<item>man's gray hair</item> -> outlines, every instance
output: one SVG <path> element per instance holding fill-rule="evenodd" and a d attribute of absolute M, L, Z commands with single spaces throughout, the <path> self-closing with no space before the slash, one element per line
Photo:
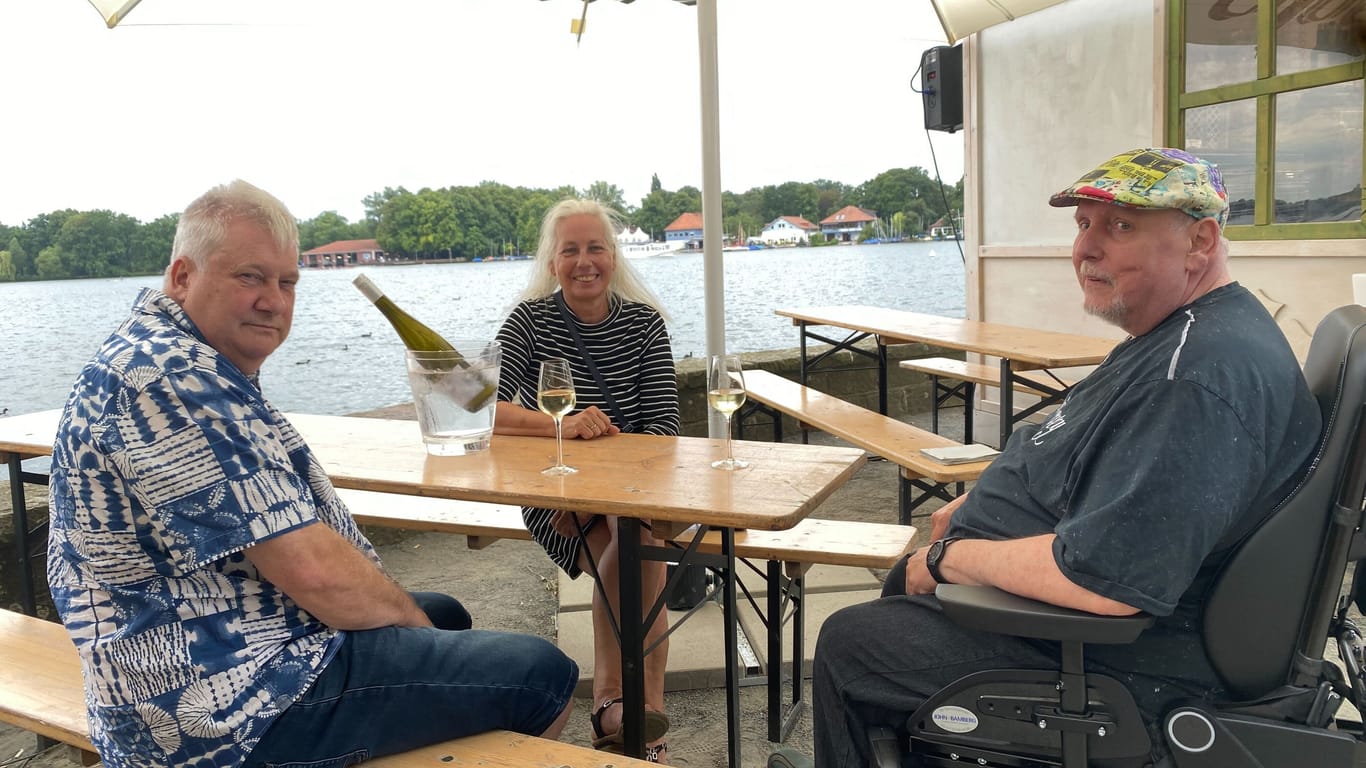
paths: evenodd
<path fill-rule="evenodd" d="M 297 253 L 299 238 L 296 220 L 282 202 L 272 195 L 245 181 L 238 179 L 210 189 L 191 203 L 180 216 L 172 248 L 171 263 L 180 258 L 188 259 L 201 267 L 207 265 L 210 256 L 222 246 L 226 238 L 229 225 L 238 219 L 246 219 L 260 224 L 281 247 Z"/>

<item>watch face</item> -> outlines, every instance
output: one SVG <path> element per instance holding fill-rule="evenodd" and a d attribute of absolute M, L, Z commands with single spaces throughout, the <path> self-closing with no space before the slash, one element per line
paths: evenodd
<path fill-rule="evenodd" d="M 932 543 L 927 553 L 927 563 L 936 564 L 943 551 L 943 540 L 941 539 Z"/>
<path fill-rule="evenodd" d="M 926 563 L 927 569 L 936 582 L 941 583 L 946 583 L 944 578 L 940 572 L 940 563 L 948 544 L 956 539 L 950 538 L 943 538 L 932 543 L 926 555 Z"/>

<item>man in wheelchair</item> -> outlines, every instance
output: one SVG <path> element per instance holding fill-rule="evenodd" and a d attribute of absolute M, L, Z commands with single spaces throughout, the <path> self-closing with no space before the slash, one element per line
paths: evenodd
<path fill-rule="evenodd" d="M 814 679 L 816 765 L 822 767 L 871 765 L 880 746 L 868 733 L 888 733 L 895 752 L 911 765 L 1149 765 L 1167 756 L 1162 722 L 1176 702 L 1239 700 L 1202 638 L 1205 602 L 1230 554 L 1298 487 L 1320 441 L 1322 413 L 1284 336 L 1257 298 L 1231 279 L 1223 227 L 1229 208 L 1218 168 L 1180 149 L 1150 148 L 1120 153 L 1050 199 L 1054 207 L 1073 207 L 1077 227 L 1072 260 L 1087 310 L 1130 334 L 1093 373 L 1077 384 L 1045 424 L 1018 429 L 972 491 L 935 512 L 930 545 L 913 553 L 888 575 L 881 600 L 841 610 L 824 622 L 816 648 Z M 960 627 L 934 593 L 940 584 L 988 585 L 1008 595 L 1096 615 L 1087 620 L 1137 622 L 1136 641 L 1088 638 L 1086 649 L 1049 629 L 1012 636 L 1010 622 L 996 631 Z M 1000 669 L 985 687 L 963 677 Z"/>

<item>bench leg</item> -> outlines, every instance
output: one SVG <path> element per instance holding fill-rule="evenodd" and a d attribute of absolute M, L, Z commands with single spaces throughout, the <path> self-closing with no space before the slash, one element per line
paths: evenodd
<path fill-rule="evenodd" d="M 773 442 L 782 442 L 782 420 L 783 416 L 781 412 L 756 401 L 749 401 L 735 413 L 734 424 L 734 433 L 735 439 L 744 440 L 744 419 L 756 412 L 769 416 L 772 420 L 773 428 Z"/>
<path fill-rule="evenodd" d="M 1000 422 L 998 450 L 1004 450 L 1013 429 L 1015 418 L 1013 401 L 1015 378 L 1008 359 L 1003 358 L 1000 362 Z"/>
<path fill-rule="evenodd" d="M 932 397 L 933 401 L 932 406 L 932 416 L 931 431 L 936 434 L 940 434 L 939 421 L 939 408 L 943 398 L 941 395 L 941 386 L 939 376 L 931 374 L 930 378 Z"/>
<path fill-rule="evenodd" d="M 792 646 L 793 652 L 791 682 L 792 689 L 791 706 L 783 722 L 780 741 L 784 741 L 795 726 L 805 707 L 803 696 L 804 630 L 804 576 L 799 575 L 790 578 L 788 584 L 789 594 L 793 603 L 793 637 Z"/>
<path fill-rule="evenodd" d="M 885 416 L 889 413 L 887 407 L 888 391 L 888 374 L 887 367 L 888 357 L 886 345 L 883 343 L 883 339 L 879 336 L 877 340 L 878 351 L 877 356 L 879 399 L 879 413 Z"/>
<path fill-rule="evenodd" d="M 722 606 L 726 653 L 726 682 L 728 753 L 729 766 L 742 766 L 741 755 L 738 653 L 738 626 L 736 598 L 736 567 L 734 529 L 721 528 L 721 555 L 725 562 Z"/>
<path fill-rule="evenodd" d="M 803 693 L 804 623 L 803 597 L 804 579 L 800 573 L 793 576 L 784 575 L 781 561 L 769 560 L 767 564 L 767 577 L 768 587 L 766 624 L 768 632 L 767 690 L 768 694 L 768 741 L 779 743 L 784 742 L 800 719 L 805 709 Z M 792 689 L 790 706 L 784 707 L 782 699 L 783 669 L 782 633 L 784 622 L 784 605 L 789 601 L 793 604 L 792 623 L 792 646 L 793 654 L 789 682 Z"/>
<path fill-rule="evenodd" d="M 956 484 L 957 495 L 949 491 L 946 483 L 936 483 L 916 478 L 908 478 L 904 473 L 899 475 L 898 522 L 903 525 L 911 525 L 917 509 L 930 499 L 937 498 L 947 502 L 952 500 L 962 493 L 963 483 Z"/>
<path fill-rule="evenodd" d="M 932 396 L 931 432 L 940 435 L 940 409 L 959 399 L 964 406 L 964 443 L 972 443 L 972 434 L 973 402 L 975 394 L 975 383 L 970 381 L 962 381 L 951 386 L 943 383 L 939 375 L 929 374 Z"/>
<path fill-rule="evenodd" d="M 773 742 L 781 742 L 783 713 L 782 698 L 782 648 L 781 623 L 783 577 L 780 562 L 773 560 L 767 560 L 768 593 L 767 598 L 768 639 L 767 660 L 768 726 L 768 739 Z"/>
<path fill-rule="evenodd" d="M 975 388 L 975 382 L 964 382 L 963 392 L 964 408 L 964 434 L 963 443 L 968 444 L 973 443 L 973 420 Z"/>
<path fill-rule="evenodd" d="M 20 604 L 23 613 L 30 616 L 37 616 L 35 581 L 33 573 L 33 561 L 30 551 L 30 536 L 40 533 L 46 524 L 30 531 L 26 505 L 24 482 L 46 484 L 47 476 L 23 471 L 22 463 L 23 457 L 17 453 L 8 453 L 8 462 L 15 555 L 19 572 Z"/>

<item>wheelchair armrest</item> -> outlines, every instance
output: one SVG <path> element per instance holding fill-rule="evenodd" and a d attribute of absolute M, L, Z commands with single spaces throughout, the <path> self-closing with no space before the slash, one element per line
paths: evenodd
<path fill-rule="evenodd" d="M 1059 641 L 1106 644 L 1126 644 L 1132 642 L 1155 621 L 1154 617 L 1145 613 L 1119 617 L 1099 615 L 1049 604 L 1012 594 L 994 587 L 951 584 L 940 584 L 935 593 L 947 616 L 960 626 L 1001 634 Z"/>

